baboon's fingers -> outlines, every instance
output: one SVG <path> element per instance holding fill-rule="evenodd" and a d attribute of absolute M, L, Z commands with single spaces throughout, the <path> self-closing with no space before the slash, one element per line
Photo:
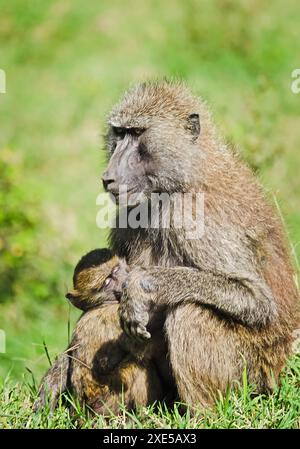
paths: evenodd
<path fill-rule="evenodd" d="M 147 331 L 145 326 L 136 322 L 127 322 L 123 319 L 121 318 L 120 320 L 121 326 L 124 331 L 129 337 L 137 339 L 141 341 L 143 341 L 147 340 L 151 338 L 151 334 Z"/>
<path fill-rule="evenodd" d="M 137 338 L 143 340 L 147 340 L 151 338 L 151 334 L 146 330 L 146 327 L 141 325 L 137 325 L 136 330 L 136 334 Z"/>
<path fill-rule="evenodd" d="M 131 332 L 131 336 L 140 341 L 141 342 L 143 342 L 151 338 L 151 334 L 147 331 L 145 326 L 137 322 L 135 322 L 131 324 L 130 328 Z"/>

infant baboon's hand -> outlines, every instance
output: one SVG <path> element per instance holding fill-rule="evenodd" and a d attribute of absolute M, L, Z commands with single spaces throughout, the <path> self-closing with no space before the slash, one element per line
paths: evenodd
<path fill-rule="evenodd" d="M 147 270 L 140 268 L 134 268 L 130 273 L 127 280 L 124 285 L 119 310 L 120 322 L 122 327 L 126 334 L 139 340 L 148 340 L 152 336 L 147 330 L 147 326 L 149 322 L 150 314 L 150 310 L 153 304 L 154 295 L 153 294 L 156 289 L 155 280 L 151 276 L 147 276 Z"/>

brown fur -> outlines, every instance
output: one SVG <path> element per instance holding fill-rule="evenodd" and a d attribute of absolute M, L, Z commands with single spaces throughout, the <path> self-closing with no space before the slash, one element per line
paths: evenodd
<path fill-rule="evenodd" d="M 123 325 L 134 338 L 137 334 L 134 322 L 149 330 L 149 319 L 153 321 L 160 306 L 168 309 L 164 328 L 168 341 L 170 362 L 181 400 L 191 405 L 210 405 L 218 390 L 224 393 L 228 384 L 241 380 L 245 365 L 249 382 L 256 384 L 258 393 L 272 389 L 291 352 L 292 333 L 299 325 L 298 295 L 286 240 L 281 223 L 250 170 L 238 158 L 217 134 L 205 104 L 179 83 L 158 82 L 141 84 L 130 90 L 113 110 L 109 119 L 108 147 L 112 157 L 105 175 L 105 187 L 113 192 L 118 184 L 137 184 L 148 198 L 152 191 L 167 192 L 205 192 L 205 235 L 199 239 L 187 240 L 184 229 L 113 229 L 111 233 L 112 249 L 121 257 L 125 257 L 130 265 L 144 267 L 132 269 L 122 298 L 120 312 Z M 112 126 L 120 128 L 140 128 L 145 130 L 138 143 L 148 150 L 148 155 L 142 168 L 139 159 L 131 174 L 129 167 L 120 169 L 125 157 L 115 149 Z M 191 138 L 185 121 L 191 113 L 199 113 L 201 129 L 199 138 Z M 145 275 L 153 285 L 152 301 L 142 287 Z"/>
<path fill-rule="evenodd" d="M 77 323 L 71 345 L 75 347 L 72 351 L 72 368 L 70 374 L 70 383 L 81 403 L 87 404 L 96 412 L 100 414 L 119 413 L 121 402 L 130 410 L 141 405 L 145 406 L 163 398 L 161 384 L 154 365 L 150 360 L 145 361 L 142 357 L 136 357 L 126 351 L 122 342 L 124 335 L 119 325 L 118 312 L 118 304 L 109 304 L 86 312 Z M 106 361 L 110 370 L 112 364 L 116 365 L 111 371 L 107 371 Z"/>
<path fill-rule="evenodd" d="M 66 295 L 71 300 L 73 304 L 85 311 L 76 325 L 69 348 L 58 357 L 43 379 L 35 409 L 44 406 L 47 398 L 47 393 L 50 393 L 50 408 L 54 409 L 61 393 L 68 389 L 76 395 L 82 405 L 87 405 L 94 411 L 102 414 L 119 413 L 121 402 L 130 410 L 138 406 L 146 406 L 164 398 L 162 387 L 153 359 L 166 352 L 161 344 L 162 336 L 156 336 L 150 344 L 130 341 L 120 327 L 118 313 L 119 304 L 115 297 L 116 289 L 119 289 L 129 270 L 125 262 L 113 257 L 104 262 L 99 256 L 104 250 L 95 250 L 83 257 L 75 269 L 74 280 L 74 290 Z M 119 270 L 107 288 L 103 289 L 104 281 L 112 275 L 112 270 L 119 265 Z"/>

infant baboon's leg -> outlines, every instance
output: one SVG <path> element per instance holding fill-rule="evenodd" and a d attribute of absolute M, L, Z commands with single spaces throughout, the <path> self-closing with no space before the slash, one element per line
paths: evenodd
<path fill-rule="evenodd" d="M 67 388 L 68 375 L 69 363 L 70 360 L 67 353 L 63 353 L 57 357 L 53 364 L 49 369 L 45 376 L 42 379 L 38 394 L 38 397 L 35 402 L 33 407 L 34 411 L 36 411 L 42 408 L 48 403 L 51 411 L 55 409 L 57 403 L 60 396 Z"/>
<path fill-rule="evenodd" d="M 161 383 L 154 365 L 150 362 L 147 366 L 143 366 L 130 358 L 125 361 L 121 362 L 120 366 L 107 376 L 99 376 L 97 384 L 102 386 L 95 389 L 92 395 L 89 387 L 89 397 L 86 399 L 88 404 L 96 413 L 105 415 L 116 414 L 120 414 L 120 407 L 125 406 L 128 411 L 132 410 L 139 406 L 147 406 L 152 404 L 156 401 L 163 399 L 163 393 Z"/>
<path fill-rule="evenodd" d="M 128 352 L 124 350 L 116 340 L 111 340 L 103 343 L 96 353 L 93 359 L 92 370 L 93 375 L 96 379 L 99 375 L 100 376 L 106 375 L 118 368 L 123 360 L 128 358 Z"/>

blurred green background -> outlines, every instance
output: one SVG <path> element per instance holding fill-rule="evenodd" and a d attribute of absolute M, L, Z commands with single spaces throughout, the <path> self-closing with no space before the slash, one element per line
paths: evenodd
<path fill-rule="evenodd" d="M 67 346 L 69 317 L 71 328 L 78 314 L 67 305 L 64 295 L 71 282 L 72 267 L 83 253 L 93 248 L 105 245 L 105 233 L 96 227 L 96 198 L 101 189 L 100 178 L 105 162 L 101 136 L 106 113 L 125 88 L 133 82 L 153 77 L 170 76 L 185 79 L 196 93 L 208 100 L 222 133 L 238 149 L 257 172 L 270 196 L 275 194 L 285 218 L 294 251 L 299 254 L 300 228 L 299 190 L 300 136 L 300 96 L 291 92 L 291 72 L 300 65 L 299 40 L 299 2 L 295 0 L 212 1 L 180 0 L 155 1 L 39 0 L 0 0 L 0 68 L 5 70 L 7 78 L 7 94 L 0 94 L 0 327 L 6 332 L 7 352 L 0 355 L 0 377 L 22 378 L 28 367 L 38 379 L 48 364 L 43 347 L 44 340 L 52 358 Z"/>

